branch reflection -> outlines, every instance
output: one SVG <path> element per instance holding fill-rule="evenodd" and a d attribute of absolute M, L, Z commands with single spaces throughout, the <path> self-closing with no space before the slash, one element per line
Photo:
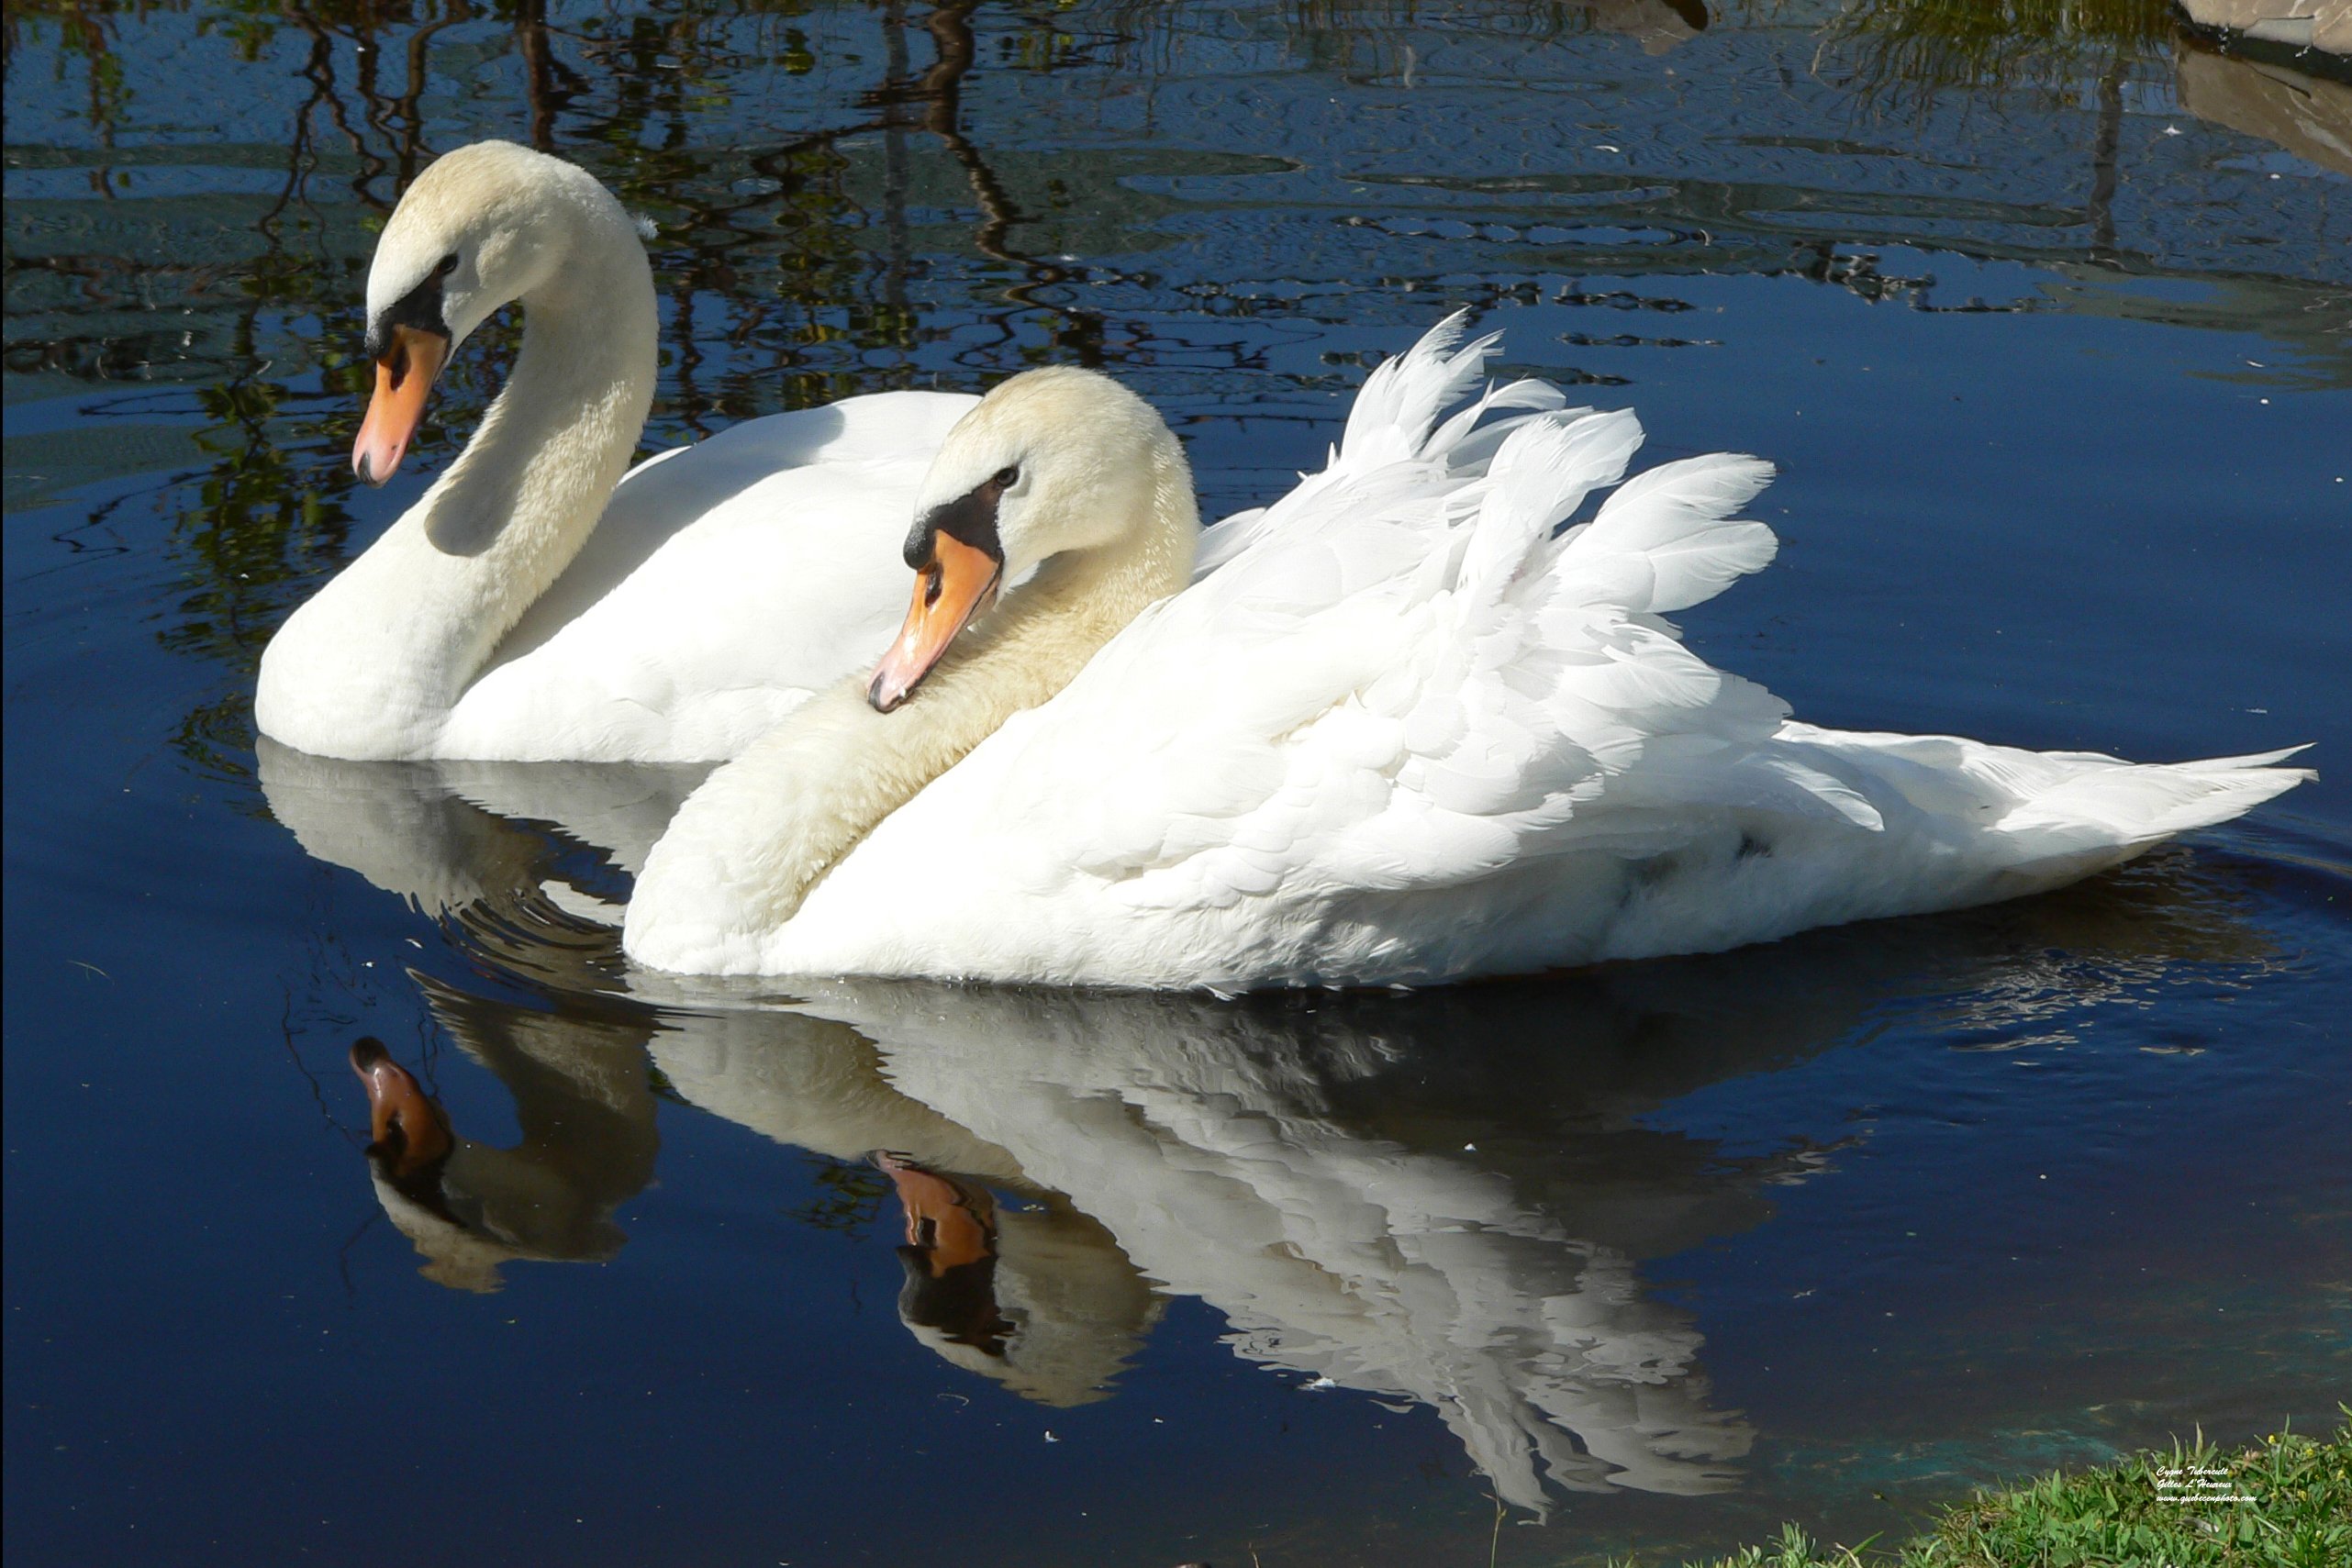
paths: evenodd
<path fill-rule="evenodd" d="M 1687 308 L 1677 288 L 1621 284 L 1702 273 L 1791 274 L 1920 310 L 2046 310 L 2045 292 L 2006 303 L 1942 298 L 1917 252 L 1946 247 L 2059 272 L 2067 307 L 2179 317 L 2183 306 L 2112 284 L 2151 275 L 2218 281 L 2213 324 L 2265 334 L 2316 385 L 2345 382 L 2340 280 L 2299 261 L 2332 219 L 2246 211 L 2245 182 L 2163 161 L 2134 125 L 2163 101 L 2332 169 L 2352 159 L 2342 56 L 2190 29 L 2168 0 L 1967 6 L 1904 0 L 1761 13 L 1692 0 L 1504 0 L 1439 9 L 1385 0 L 1265 0 L 1234 8 L 1101 2 L 1045 12 L 977 2 L 675 0 L 635 15 L 541 0 L 298 0 L 266 7 L 217 0 L 29 0 L 1 19 L 11 101 L 87 128 L 18 148 L 19 172 L 86 177 L 87 195 L 11 195 L 7 368 L 61 396 L 110 387 L 83 412 L 106 457 L 41 462 L 12 506 L 122 474 L 132 420 L 167 419 L 174 439 L 150 458 L 185 600 L 158 636 L 218 668 L 223 690 L 186 714 L 175 742 L 207 773 L 240 776 L 251 731 L 238 692 L 283 614 L 347 559 L 370 514 L 342 458 L 363 385 L 351 352 L 373 229 L 435 150 L 488 134 L 521 137 L 581 161 L 647 218 L 665 311 L 655 443 L 861 390 L 976 378 L 1050 357 L 1194 378 L 1249 418 L 1287 417 L 1290 392 L 1344 378 L 1278 372 L 1282 319 L 1307 314 L 1357 327 L 1369 239 L 1388 290 L 1441 284 L 1450 297 L 1617 310 Z M 1461 126 L 1463 94 L 1523 106 L 1532 88 L 1623 53 L 1593 32 L 1676 50 L 1674 71 L 1729 83 L 1768 67 L 1787 75 L 1774 106 L 1660 107 L 1611 65 L 1608 153 L 1547 142 L 1536 162 L 1495 172 L 1468 150 L 1281 151 L 1285 127 L 1331 97 L 1311 73 L 1455 96 L 1432 125 Z M 223 138 L 193 164 L 172 88 L 191 49 L 226 50 L 240 84 Z M 479 418 L 516 339 L 510 322 L 482 331 L 447 377 L 447 423 L 418 451 L 429 466 Z M 1251 259 L 1237 276 L 1187 252 L 1198 236 L 1231 237 Z M 1926 118 L 1939 93 L 1985 102 L 1979 132 Z M 1690 345 L 1624 332 L 1612 314 L 1569 343 Z M 1238 64 L 1254 96 L 1185 109 Z M 2226 244 L 2194 215 L 2220 204 L 2238 212 Z M 1911 131 L 1860 132 L 1918 105 Z M 1554 380 L 1623 378 L 1552 364 Z"/>

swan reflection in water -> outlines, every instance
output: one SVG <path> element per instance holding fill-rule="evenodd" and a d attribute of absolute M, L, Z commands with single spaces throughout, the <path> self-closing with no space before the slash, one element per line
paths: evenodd
<path fill-rule="evenodd" d="M 786 1143 L 880 1169 L 903 1215 L 901 1320 L 935 1354 L 1050 1407 L 1102 1399 L 1171 1295 L 1198 1296 L 1229 1318 L 1237 1352 L 1267 1366 L 1436 1409 L 1510 1502 L 1541 1510 L 1545 1484 L 1691 1493 L 1730 1486 L 1752 1434 L 1735 1416 L 1711 1408 L 1689 1315 L 1644 1298 L 1633 1258 L 1756 1222 L 1767 1211 L 1756 1188 L 1810 1169 L 1811 1151 L 1727 1162 L 1707 1142 L 1639 1131 L 1591 1102 L 1564 1139 L 1554 1117 L 1497 1116 L 1488 1084 L 1467 1082 L 1422 1121 L 1399 1113 L 1393 1078 L 1437 1070 L 1430 1056 L 1520 1029 L 1512 1000 L 1443 1010 L 1428 1022 L 1375 1031 L 1340 1009 L 1137 996 L 969 995 L 938 987 L 846 986 L 797 1011 L 647 1015 L 638 1053 L 683 1100 Z M 587 1019 L 576 1049 L 490 1053 L 478 1043 L 574 1021 L 421 982 L 437 1019 L 511 1088 L 527 1130 L 560 1106 L 572 1140 L 493 1151 L 455 1134 L 409 1075 L 372 1040 L 354 1050 L 377 1135 L 368 1152 L 379 1198 L 441 1284 L 484 1290 L 508 1259 L 609 1258 L 620 1240 L 608 1216 L 652 1174 L 652 1099 L 641 1087 L 615 1104 L 613 1026 Z M 596 1078 L 567 1085 L 549 1075 L 559 1057 Z"/>
<path fill-rule="evenodd" d="M 365 1151 L 372 1182 L 385 1214 L 426 1261 L 421 1273 L 442 1284 L 483 1294 L 500 1288 L 499 1266 L 510 1261 L 605 1261 L 619 1253 L 625 1239 L 610 1215 L 652 1180 L 658 1146 L 652 1089 L 644 1067 L 642 1027 L 586 1018 L 561 1017 L 475 997 L 418 973 L 413 975 L 441 1029 L 510 1091 L 522 1136 L 516 1147 L 503 1149 L 465 1137 L 415 1077 L 379 1040 L 362 1037 L 350 1051 L 370 1109 L 370 1140 Z"/>
<path fill-rule="evenodd" d="M 648 1065 L 686 1102 L 786 1144 L 879 1169 L 904 1216 L 902 1320 L 933 1353 L 1052 1407 L 1107 1397 L 1170 1296 L 1198 1296 L 1226 1318 L 1236 1354 L 1307 1380 L 1432 1407 L 1506 1502 L 1541 1514 L 1552 1488 L 1703 1493 L 1735 1486 L 1753 1430 L 1711 1399 L 1691 1314 L 1646 1296 L 1640 1263 L 1765 1223 L 1775 1186 L 1811 1177 L 1837 1154 L 1774 1127 L 1743 1126 L 1736 1156 L 1719 1141 L 1647 1125 L 1660 1108 L 1711 1084 L 1782 1068 L 1851 1040 L 1873 1011 L 1904 1003 L 1950 1038 L 2017 1036 L 2189 961 L 2259 959 L 2267 950 L 2211 877 L 2177 853 L 2059 895 L 1958 915 L 1829 931 L 1775 947 L 1447 992 L 1210 997 L 834 982 L 779 999 L 628 972 L 596 919 L 653 832 L 669 791 L 628 771 L 389 768 L 263 753 L 270 805 L 314 856 L 348 866 L 456 926 L 472 954 L 552 1001 L 555 1011 L 485 999 L 420 977 L 435 1018 L 514 1092 L 524 1142 L 495 1151 L 451 1133 L 446 1157 L 379 1135 L 370 1155 L 380 1197 L 442 1282 L 482 1289 L 505 1260 L 608 1257 L 620 1242 L 609 1215 L 650 1178 L 655 1147 Z M 377 1121 L 426 1127 L 381 1055 L 362 1051 Z"/>
<path fill-rule="evenodd" d="M 2181 106 L 2197 117 L 2267 141 L 2320 168 L 2352 176 L 2352 11 L 2337 10 L 2327 42 L 2297 54 L 2247 58 L 2224 51 L 2209 38 L 2184 34 L 2176 53 L 2176 83 Z"/>

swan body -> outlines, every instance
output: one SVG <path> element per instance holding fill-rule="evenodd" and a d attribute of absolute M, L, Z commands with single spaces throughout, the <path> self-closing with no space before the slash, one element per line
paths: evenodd
<path fill-rule="evenodd" d="M 625 923 L 625 947 L 641 963 L 686 973 L 897 975 L 1152 987 L 1413 984 L 1733 947 L 1824 924 L 1965 906 L 2054 887 L 2127 860 L 2172 834 L 2231 818 L 2309 775 L 2275 765 L 2290 752 L 2151 767 L 2090 753 L 2033 753 L 1956 738 L 1833 732 L 1792 721 L 1778 698 L 1689 652 L 1665 618 L 1771 561 L 1775 536 L 1735 514 L 1770 477 L 1757 460 L 1722 453 L 1664 464 L 1619 484 L 1642 433 L 1632 414 L 1564 410 L 1552 388 L 1522 382 L 1438 422 L 1477 376 L 1492 339 L 1460 349 L 1451 322 L 1367 382 L 1329 467 L 1265 511 L 1230 518 L 1201 539 L 1198 580 L 1127 619 L 1049 700 L 1037 702 L 979 646 L 964 654 L 953 691 L 920 691 L 903 715 L 845 721 L 854 693 L 831 693 L 747 752 L 691 795 L 649 858 Z M 936 504 L 1030 438 L 1007 428 L 985 441 L 968 422 L 950 438 L 924 496 Z M 904 799 L 834 824 L 822 855 L 803 855 L 828 775 Z M 973 635 L 1008 639 L 1024 615 L 1077 625 L 1013 589 Z M 1002 694 L 977 746 L 963 745 L 981 694 Z M 1096 458 L 1136 439 L 1114 420 L 1095 428 Z"/>
<path fill-rule="evenodd" d="M 976 401 L 960 394 L 892 392 L 751 421 L 628 471 L 654 389 L 657 317 L 651 270 L 630 218 L 594 178 L 568 162 L 494 141 L 442 157 L 405 195 L 374 254 L 367 300 L 378 390 L 354 453 L 362 476 L 381 483 L 398 463 L 440 365 L 480 321 L 510 299 L 525 306 L 524 339 L 511 378 L 462 455 L 373 545 L 293 614 L 264 651 L 255 705 L 263 734 L 313 754 L 356 760 L 716 761 L 731 756 L 822 687 L 881 651 L 904 596 L 903 522 L 943 435 Z"/>

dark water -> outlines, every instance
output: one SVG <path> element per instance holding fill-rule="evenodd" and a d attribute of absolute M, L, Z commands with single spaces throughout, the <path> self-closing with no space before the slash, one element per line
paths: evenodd
<path fill-rule="evenodd" d="M 2302 57 L 2214 52 L 2157 5 L 1304 4 L 569 7 L 11 5 L 6 14 L 6 1549 L 48 1563 L 1540 1563 L 1721 1550 L 1790 1518 L 1854 1540 L 1979 1482 L 2182 1434 L 2321 1426 L 2352 1388 L 2352 701 L 2351 88 Z M 2173 759 L 2314 741 L 2324 777 L 2256 816 L 2062 895 L 1981 912 L 1823 933 L 1767 949 L 1445 994 L 1203 1001 L 839 985 L 794 1012 L 663 1006 L 592 920 L 685 779 L 640 772 L 331 766 L 253 744 L 251 669 L 275 621 L 418 493 L 351 487 L 359 299 L 373 231 L 429 153 L 492 134 L 539 140 L 585 162 L 651 217 L 667 315 L 653 445 L 858 389 L 965 386 L 1052 358 L 1110 367 L 1178 423 L 1214 513 L 1264 497 L 1318 459 L 1366 363 L 1466 302 L 1524 369 L 1642 410 L 1655 457 L 1730 447 L 1772 456 L 1781 562 L 1690 618 L 1694 642 L 1823 721 Z M 463 1141 L 424 1173 L 373 1169 L 350 1048 L 366 1036 L 424 1078 Z M 496 384 L 513 336 L 485 329 L 455 370 L 420 469 L 443 462 Z"/>

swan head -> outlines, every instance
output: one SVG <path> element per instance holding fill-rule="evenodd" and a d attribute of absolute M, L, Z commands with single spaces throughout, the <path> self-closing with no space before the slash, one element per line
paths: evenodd
<path fill-rule="evenodd" d="M 362 480 L 378 485 L 390 478 L 420 425 L 432 384 L 455 350 L 493 311 L 535 292 L 554 278 L 590 227 L 629 221 L 618 204 L 591 174 L 560 159 L 505 141 L 487 141 L 455 150 L 432 162 L 404 193 L 375 249 L 367 283 L 365 352 L 376 364 L 375 388 L 353 452 L 354 470 Z"/>
<path fill-rule="evenodd" d="M 1103 373 L 1074 367 L 1047 367 L 1020 373 L 993 389 L 953 428 L 927 473 L 904 554 L 918 575 L 908 619 L 870 684 L 869 702 L 886 714 L 904 703 L 960 633 L 990 615 L 999 598 L 1015 599 L 1041 567 L 1058 558 L 1109 553 L 1142 543 L 1178 508 L 1187 534 L 1193 526 L 1190 474 L 1177 439 L 1151 405 Z"/>

